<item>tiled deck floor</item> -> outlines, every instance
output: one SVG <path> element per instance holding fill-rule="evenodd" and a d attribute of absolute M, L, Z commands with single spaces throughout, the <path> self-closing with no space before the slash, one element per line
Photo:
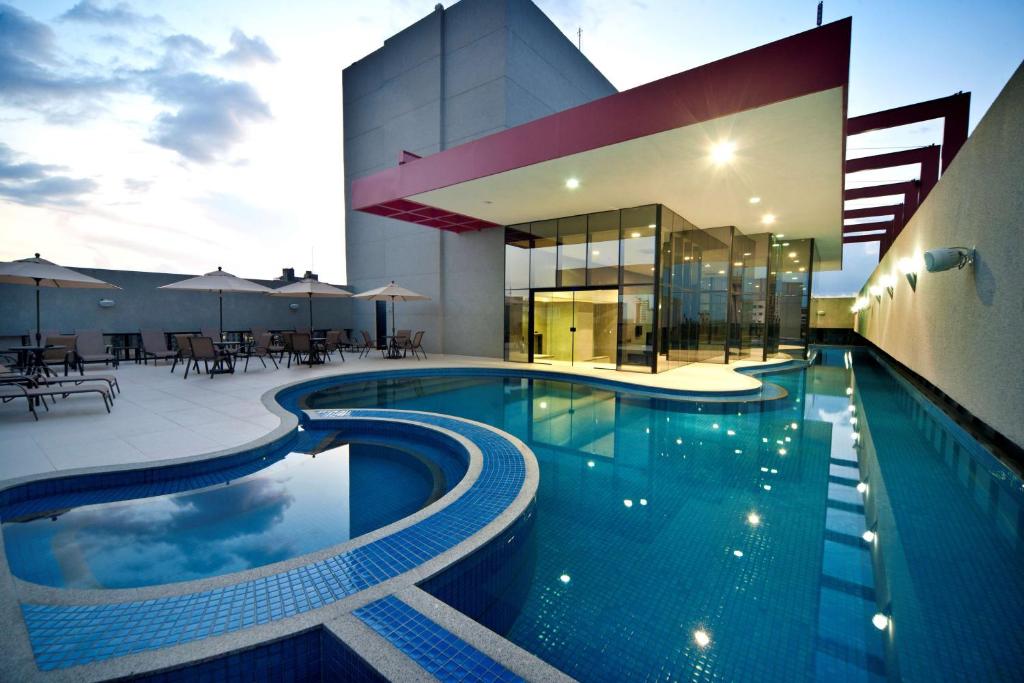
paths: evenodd
<path fill-rule="evenodd" d="M 760 363 L 739 362 L 730 366 L 697 363 L 656 375 L 545 365 L 526 365 L 472 357 L 431 355 L 430 360 L 383 360 L 378 354 L 359 360 L 352 354 L 344 364 L 338 360 L 323 366 L 272 369 L 250 364 L 249 372 L 210 377 L 192 374 L 184 381 L 181 366 L 171 375 L 169 365 L 137 365 L 127 361 L 117 370 L 93 370 L 116 373 L 123 392 L 115 401 L 112 413 L 108 415 L 95 395 L 77 396 L 58 401 L 48 413 L 41 411 L 39 422 L 34 422 L 22 400 L 0 405 L 0 484 L 14 478 L 80 468 L 155 461 L 197 455 L 242 445 L 272 431 L 280 422 L 262 406 L 261 397 L 269 389 L 300 380 L 353 372 L 408 368 L 447 367 L 487 367 L 536 368 L 634 382 L 643 386 L 708 391 L 755 389 L 761 381 L 732 371 L 736 368 Z"/>

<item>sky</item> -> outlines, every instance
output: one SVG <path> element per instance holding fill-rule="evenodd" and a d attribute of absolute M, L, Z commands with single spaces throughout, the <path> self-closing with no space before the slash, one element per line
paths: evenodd
<path fill-rule="evenodd" d="M 317 271 L 323 280 L 345 284 L 341 69 L 381 46 L 385 39 L 432 11 L 436 0 L 377 0 L 373 2 L 294 0 L 290 2 L 154 0 L 0 0 L 0 261 L 37 253 L 68 266 L 197 273 L 221 267 L 244 277 L 274 277 L 284 267 Z M 853 15 L 849 111 L 851 116 L 963 91 L 972 91 L 972 130 L 1024 56 L 1024 2 L 929 2 L 825 2 L 825 22 Z M 582 51 L 621 91 L 813 27 L 816 1 L 740 2 L 730 1 L 538 0 L 537 4 L 574 43 L 580 28 Z M 850 138 L 850 157 L 941 141 L 941 123 L 928 123 Z M 877 245 L 848 245 L 843 272 L 815 276 L 815 293 L 842 294 L 857 291 L 877 261 Z M 850 185 L 913 178 L 914 167 L 850 176 Z"/>

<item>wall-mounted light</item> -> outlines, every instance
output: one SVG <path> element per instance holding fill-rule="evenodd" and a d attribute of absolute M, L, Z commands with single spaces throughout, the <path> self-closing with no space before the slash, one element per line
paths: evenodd
<path fill-rule="evenodd" d="M 924 262 L 928 272 L 940 272 L 954 268 L 961 269 L 974 263 L 975 255 L 975 249 L 963 247 L 946 247 L 927 251 L 924 255 Z"/>
<path fill-rule="evenodd" d="M 294 302 L 289 304 L 289 309 L 293 311 L 294 311 L 298 310 L 299 306 L 299 304 Z"/>
<path fill-rule="evenodd" d="M 897 267 L 900 271 L 905 276 L 913 291 L 916 291 L 916 287 L 919 268 L 919 259 L 910 257 L 903 257 L 898 260 Z"/>
<path fill-rule="evenodd" d="M 880 285 L 875 284 L 869 287 L 869 293 L 875 297 L 876 301 L 880 303 L 883 289 Z"/>
<path fill-rule="evenodd" d="M 851 313 L 856 313 L 867 308 L 869 304 L 868 298 L 864 297 L 857 297 L 851 309 Z"/>
<path fill-rule="evenodd" d="M 884 287 L 891 300 L 894 296 L 894 288 L 896 284 L 896 279 L 895 275 L 889 274 L 885 274 L 880 277 L 879 282 L 882 287 Z"/>
<path fill-rule="evenodd" d="M 115 300 L 107 298 L 103 298 L 98 301 L 98 305 L 103 308 L 110 308 L 115 306 Z"/>

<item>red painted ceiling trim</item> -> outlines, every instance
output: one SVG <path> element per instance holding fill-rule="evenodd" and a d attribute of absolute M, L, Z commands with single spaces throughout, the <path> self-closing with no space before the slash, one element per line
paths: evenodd
<path fill-rule="evenodd" d="M 351 191 L 353 209 L 361 210 L 444 187 L 645 136 L 706 121 L 817 92 L 848 85 L 852 19 L 847 18 L 739 54 L 475 140 L 465 144 L 353 181 Z"/>
<path fill-rule="evenodd" d="M 845 210 L 843 217 L 845 219 L 868 218 L 887 215 L 898 215 L 902 212 L 903 208 L 902 204 L 893 205 L 852 209 Z"/>
<path fill-rule="evenodd" d="M 872 231 L 875 230 L 889 230 L 893 228 L 894 224 L 894 220 L 890 219 L 891 220 L 876 221 L 854 224 L 848 224 L 843 226 L 843 234 Z"/>
<path fill-rule="evenodd" d="M 902 182 L 846 189 L 844 193 L 844 200 L 850 200 L 879 197 L 895 195 L 905 195 L 909 193 L 917 194 L 919 187 L 917 181 L 907 181 Z"/>
<path fill-rule="evenodd" d="M 880 232 L 876 234 L 844 236 L 842 240 L 843 244 L 857 243 L 881 241 L 885 239 L 888 234 L 884 232 Z"/>

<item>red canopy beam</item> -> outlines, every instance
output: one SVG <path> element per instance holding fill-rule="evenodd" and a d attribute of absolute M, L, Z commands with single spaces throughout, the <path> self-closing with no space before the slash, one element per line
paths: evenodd
<path fill-rule="evenodd" d="M 843 234 L 845 235 L 849 233 L 870 231 L 883 229 L 889 232 L 893 232 L 895 224 L 894 220 L 884 220 L 880 221 L 875 221 L 856 224 L 843 225 Z"/>
<path fill-rule="evenodd" d="M 920 163 L 921 164 L 919 203 L 923 201 L 938 180 L 939 172 L 940 148 L 936 144 L 926 147 L 846 160 L 846 173 L 852 173 L 860 171 L 881 169 Z"/>
<path fill-rule="evenodd" d="M 879 216 L 890 215 L 897 216 L 901 214 L 903 209 L 903 204 L 853 209 L 848 209 L 844 211 L 844 219 L 869 218 Z"/>
<path fill-rule="evenodd" d="M 847 136 L 940 118 L 944 119 L 941 161 L 941 171 L 945 171 L 968 137 L 968 129 L 970 105 L 970 93 L 961 92 L 950 96 L 850 118 L 847 122 Z"/>

